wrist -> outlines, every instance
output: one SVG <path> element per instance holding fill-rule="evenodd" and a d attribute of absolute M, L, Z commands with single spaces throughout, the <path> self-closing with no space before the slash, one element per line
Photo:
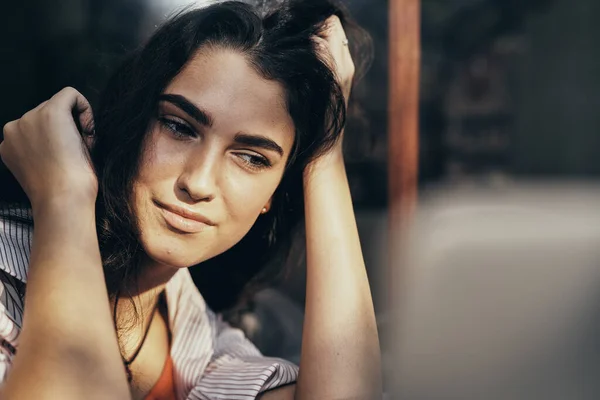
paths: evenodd
<path fill-rule="evenodd" d="M 51 195 L 46 198 L 31 202 L 34 221 L 38 221 L 50 215 L 67 216 L 71 217 L 76 216 L 90 215 L 95 216 L 95 204 L 96 198 L 90 195 L 76 194 L 63 194 L 59 195 Z"/>
<path fill-rule="evenodd" d="M 54 179 L 50 182 L 38 183 L 26 191 L 32 206 L 32 209 L 39 208 L 39 209 L 61 205 L 95 205 L 98 194 L 98 185 L 96 181 L 84 181 L 71 177 L 66 176 L 59 179 Z"/>
<path fill-rule="evenodd" d="M 329 152 L 319 157 L 306 166 L 304 173 L 305 178 L 309 177 L 324 170 L 334 168 L 344 167 L 344 160 L 341 148 L 339 149 L 336 147 Z"/>

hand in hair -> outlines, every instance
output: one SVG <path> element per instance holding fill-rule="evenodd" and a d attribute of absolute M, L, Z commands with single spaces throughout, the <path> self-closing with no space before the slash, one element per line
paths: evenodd
<path fill-rule="evenodd" d="M 346 33 L 338 16 L 334 15 L 326 20 L 319 35 L 314 37 L 315 42 L 318 44 L 323 58 L 335 75 L 343 94 L 346 108 L 347 108 L 354 80 L 355 72 L 355 65 L 350 52 Z M 307 171 L 311 170 L 318 164 L 327 164 L 332 155 L 335 160 L 343 160 L 342 152 L 343 130 L 341 136 L 327 157 L 321 157 L 309 165 Z"/>
<path fill-rule="evenodd" d="M 330 67 L 334 72 L 342 89 L 347 106 L 353 83 L 355 74 L 355 65 L 350 52 L 346 33 L 338 16 L 334 15 L 327 19 L 324 25 L 321 35 L 314 38 L 323 50 L 323 55 Z"/>
<path fill-rule="evenodd" d="M 90 161 L 86 146 L 77 126 L 91 127 L 93 123 L 92 110 L 87 100 L 74 88 L 65 88 L 48 100 L 27 113 L 17 120 L 7 123 L 4 127 L 4 140 L 0 145 L 0 157 L 19 183 L 27 195 L 33 207 L 48 200 L 66 196 L 73 196 L 79 199 L 95 201 L 98 189 L 97 179 Z M 77 122 L 73 116 L 78 116 Z"/>

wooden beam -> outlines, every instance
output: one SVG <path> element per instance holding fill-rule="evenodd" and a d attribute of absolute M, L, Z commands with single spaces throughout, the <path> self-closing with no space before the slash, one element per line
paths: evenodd
<path fill-rule="evenodd" d="M 404 280 L 402 275 L 401 260 L 402 255 L 401 245 L 406 228 L 408 228 L 417 203 L 418 158 L 419 150 L 419 93 L 421 54 L 420 33 L 421 0 L 389 0 L 389 74 L 388 127 L 388 180 L 389 200 L 388 272 L 386 276 L 388 280 L 386 287 L 388 303 L 394 309 L 401 301 Z"/>
<path fill-rule="evenodd" d="M 389 0 L 389 85 L 388 146 L 389 199 L 390 221 L 393 226 L 400 226 L 414 210 L 417 198 L 418 156 L 419 138 L 418 140 L 420 60 L 420 0 Z"/>

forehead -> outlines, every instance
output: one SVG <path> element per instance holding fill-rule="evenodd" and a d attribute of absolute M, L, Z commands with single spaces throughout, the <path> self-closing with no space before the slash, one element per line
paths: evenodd
<path fill-rule="evenodd" d="M 183 95 L 198 107 L 210 114 L 214 120 L 214 128 L 230 131 L 240 131 L 264 135 L 269 134 L 278 136 L 282 144 L 293 144 L 293 123 L 286 106 L 286 96 L 284 88 L 280 83 L 261 77 L 242 54 L 236 51 L 224 49 L 202 49 L 190 61 L 168 86 L 165 92 Z"/>

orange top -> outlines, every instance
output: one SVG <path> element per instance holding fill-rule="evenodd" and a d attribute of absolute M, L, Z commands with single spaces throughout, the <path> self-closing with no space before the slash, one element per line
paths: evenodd
<path fill-rule="evenodd" d="M 176 400 L 175 391 L 173 375 L 173 365 L 172 360 L 170 356 L 168 356 L 163 370 L 161 375 L 156 383 L 148 394 L 144 400 Z"/>

